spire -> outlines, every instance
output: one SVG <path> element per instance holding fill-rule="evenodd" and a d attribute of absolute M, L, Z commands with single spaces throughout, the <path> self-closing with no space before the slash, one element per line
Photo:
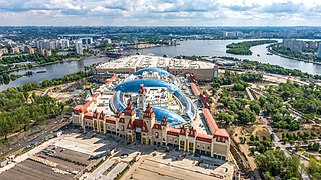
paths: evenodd
<path fill-rule="evenodd" d="M 136 114 L 136 112 L 131 100 L 129 100 L 127 104 L 127 107 L 125 109 L 125 115 L 130 116 L 132 116 Z"/>
<path fill-rule="evenodd" d="M 168 125 L 168 121 L 166 117 L 167 116 L 164 116 L 161 122 L 162 127 L 163 126 L 167 126 Z"/>
<path fill-rule="evenodd" d="M 146 92 L 146 91 L 143 84 L 140 85 L 139 93 L 141 94 L 145 94 Z"/>
<path fill-rule="evenodd" d="M 99 118 L 100 119 L 104 120 L 105 119 L 105 115 L 103 111 L 101 111 Z"/>
<path fill-rule="evenodd" d="M 195 137 L 196 135 L 196 131 L 193 126 L 189 129 L 189 131 L 188 136 Z"/>
<path fill-rule="evenodd" d="M 186 135 L 187 133 L 187 128 L 186 130 L 185 126 L 181 126 L 180 131 L 180 135 Z"/>
<path fill-rule="evenodd" d="M 98 113 L 97 109 L 96 109 L 93 114 L 94 119 L 95 118 L 98 118 Z"/>
<path fill-rule="evenodd" d="M 150 103 L 149 102 L 144 113 L 144 117 L 143 115 L 144 119 L 146 117 L 147 118 L 151 118 L 155 117 L 155 115 L 152 107 Z"/>

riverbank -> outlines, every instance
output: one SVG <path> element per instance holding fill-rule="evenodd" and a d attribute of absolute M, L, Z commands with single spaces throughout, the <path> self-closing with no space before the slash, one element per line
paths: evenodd
<path fill-rule="evenodd" d="M 95 58 L 99 58 L 96 56 L 89 56 L 89 57 L 73 58 L 67 58 L 62 61 L 51 62 L 39 64 L 32 64 L 32 67 L 25 67 L 17 68 L 2 72 L 0 72 L 0 74 L 9 73 L 10 73 L 21 70 L 25 70 L 30 69 L 34 67 L 41 67 L 43 66 L 56 64 L 61 63 L 76 61 L 86 60 Z"/>
<path fill-rule="evenodd" d="M 321 62 L 310 61 L 305 59 L 297 58 L 282 54 L 277 52 L 273 50 L 272 49 L 273 44 L 268 46 L 267 45 L 267 50 L 268 52 L 273 54 L 274 55 L 275 55 L 285 58 L 293 60 L 300 61 L 308 63 L 312 63 L 317 65 L 321 65 Z"/>

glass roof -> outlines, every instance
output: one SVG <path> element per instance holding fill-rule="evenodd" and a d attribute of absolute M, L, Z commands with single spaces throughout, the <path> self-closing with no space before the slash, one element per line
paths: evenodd
<path fill-rule="evenodd" d="M 170 126 L 175 126 L 186 122 L 181 116 L 176 113 L 166 109 L 159 107 L 153 107 L 154 112 L 156 117 L 157 122 L 161 122 L 164 116 L 166 116 L 168 120 Z M 122 112 L 126 107 L 123 101 L 124 100 L 123 95 L 119 90 L 113 97 L 113 107 L 114 105 L 115 109 L 120 109 Z M 138 108 L 134 108 L 136 109 L 136 116 L 139 117 L 139 110 Z"/>
<path fill-rule="evenodd" d="M 153 107 L 154 112 L 157 120 L 159 122 L 161 122 L 164 116 L 166 116 L 168 120 L 170 126 L 174 126 L 184 123 L 186 123 L 186 121 L 179 115 L 172 111 L 159 107 Z"/>
<path fill-rule="evenodd" d="M 115 87 L 114 90 L 123 92 L 138 93 L 140 87 L 143 83 L 144 87 L 164 87 L 168 89 L 170 91 L 174 92 L 178 90 L 178 87 L 175 85 L 161 80 L 155 79 L 137 79 L 133 80 L 127 81 Z"/>

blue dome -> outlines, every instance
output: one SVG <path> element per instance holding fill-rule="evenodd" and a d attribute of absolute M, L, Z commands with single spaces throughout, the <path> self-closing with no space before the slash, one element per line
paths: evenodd
<path fill-rule="evenodd" d="M 159 122 L 161 122 L 164 116 L 166 116 L 168 120 L 170 126 L 175 126 L 183 123 L 187 123 L 186 122 L 181 116 L 176 113 L 166 109 L 158 107 L 153 107 L 154 112 L 156 117 L 156 120 Z"/>
<path fill-rule="evenodd" d="M 172 76 L 171 74 L 164 70 L 159 68 L 151 67 L 147 67 L 149 68 L 144 68 L 139 70 L 134 73 L 134 75 L 142 75 L 144 71 L 145 72 L 158 72 L 160 75 L 165 76 L 165 75 L 168 76 Z"/>
<path fill-rule="evenodd" d="M 161 80 L 153 79 L 137 79 L 133 80 L 127 81 L 115 87 L 114 90 L 123 92 L 138 93 L 139 91 L 140 85 L 143 84 L 145 88 L 146 87 L 162 87 L 170 89 L 168 90 L 174 92 L 178 90 L 178 87 L 175 85 Z"/>

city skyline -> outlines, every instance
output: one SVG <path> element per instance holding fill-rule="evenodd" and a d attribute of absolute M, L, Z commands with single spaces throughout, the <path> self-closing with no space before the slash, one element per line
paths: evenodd
<path fill-rule="evenodd" d="M 1 26 L 24 26 L 33 25 L 40 26 L 44 25 L 63 26 L 128 26 L 226 26 L 320 26 L 321 22 L 321 2 L 314 0 L 302 1 L 304 0 L 286 0 L 288 1 L 273 0 L 266 2 L 254 0 L 202 0 L 198 1 L 186 0 L 155 0 L 151 1 L 143 0 L 105 0 L 95 0 L 91 1 L 87 0 L 42 0 L 38 1 L 32 0 L 26 0 L 8 1 L 0 0 L 0 22 Z"/>

